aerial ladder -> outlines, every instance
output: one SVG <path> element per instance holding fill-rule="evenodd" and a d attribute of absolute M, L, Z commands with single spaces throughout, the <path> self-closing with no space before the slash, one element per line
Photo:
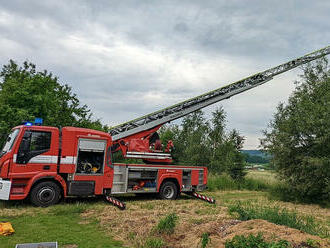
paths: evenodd
<path fill-rule="evenodd" d="M 330 46 L 326 47 L 285 63 L 258 73 L 228 85 L 187 100 L 168 107 L 113 127 L 109 131 L 112 137 L 114 144 L 112 148 L 112 153 L 121 150 L 125 158 L 136 158 L 143 159 L 144 162 L 149 163 L 170 164 L 172 160 L 170 153 L 171 148 L 174 144 L 170 143 L 166 146 L 165 153 L 162 150 L 161 145 L 157 131 L 162 125 L 182 117 L 213 104 L 261 85 L 271 80 L 278 75 L 302 65 L 330 54 Z"/>

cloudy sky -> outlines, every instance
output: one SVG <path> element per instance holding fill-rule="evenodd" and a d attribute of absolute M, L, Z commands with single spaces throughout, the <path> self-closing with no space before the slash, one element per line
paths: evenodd
<path fill-rule="evenodd" d="M 5 65 L 10 58 L 19 63 L 28 60 L 36 64 L 39 70 L 47 69 L 59 77 L 61 83 L 68 83 L 78 95 L 82 103 L 86 103 L 97 117 L 101 118 L 103 123 L 112 126 L 220 87 L 255 73 L 324 47 L 330 44 L 330 1 L 290 0 L 269 1 L 265 0 L 227 0 L 210 1 L 190 0 L 162 1 L 158 0 L 114 1 L 66 1 L 62 0 L 34 1 L 12 1 L 0 0 L 0 66 Z M 223 106 L 227 113 L 228 127 L 238 129 L 246 138 L 245 149 L 253 149 L 258 147 L 261 130 L 265 129 L 279 102 L 285 102 L 293 90 L 301 70 L 296 69 L 276 77 L 269 83 L 205 109 L 207 115 L 218 106 Z"/>

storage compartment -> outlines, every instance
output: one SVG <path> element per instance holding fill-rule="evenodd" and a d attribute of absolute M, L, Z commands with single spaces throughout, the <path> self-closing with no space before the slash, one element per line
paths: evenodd
<path fill-rule="evenodd" d="M 141 193 L 156 192 L 157 190 L 157 182 L 158 170 L 156 169 L 145 169 L 133 168 L 129 168 L 128 171 L 128 179 L 127 192 L 137 193 Z"/>
<path fill-rule="evenodd" d="M 81 139 L 83 140 L 79 140 L 78 153 L 78 159 L 76 169 L 76 173 L 83 174 L 101 174 L 103 173 L 103 169 L 105 152 L 106 145 L 105 141 L 95 140 L 91 140 Z"/>
<path fill-rule="evenodd" d="M 115 194 L 126 193 L 127 183 L 127 167 L 122 165 L 123 166 L 115 165 L 114 168 L 114 172 L 113 185 L 111 191 L 112 194 Z"/>
<path fill-rule="evenodd" d="M 202 185 L 203 185 L 204 177 L 204 170 L 200 170 L 199 173 L 199 183 L 197 184 Z"/>
<path fill-rule="evenodd" d="M 192 191 L 191 178 L 191 170 L 183 170 L 182 183 L 182 189 L 183 193 L 185 191 Z"/>

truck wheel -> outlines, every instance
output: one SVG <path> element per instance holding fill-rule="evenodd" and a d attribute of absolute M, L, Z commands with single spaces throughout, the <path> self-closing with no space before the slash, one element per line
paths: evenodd
<path fill-rule="evenodd" d="M 33 187 L 30 194 L 30 199 L 33 205 L 41 207 L 46 207 L 58 203 L 61 197 L 61 194 L 59 186 L 56 183 L 52 182 L 42 182 Z"/>
<path fill-rule="evenodd" d="M 159 194 L 159 195 L 161 199 L 172 200 L 176 199 L 178 194 L 178 189 L 175 183 L 169 181 L 164 183 L 163 183 L 160 189 Z"/>

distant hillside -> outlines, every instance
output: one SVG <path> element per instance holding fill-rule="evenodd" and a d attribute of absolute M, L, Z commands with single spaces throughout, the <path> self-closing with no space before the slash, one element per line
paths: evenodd
<path fill-rule="evenodd" d="M 251 156 L 258 156 L 264 158 L 268 158 L 272 157 L 270 155 L 259 150 L 241 150 L 242 153 L 247 154 Z"/>
<path fill-rule="evenodd" d="M 271 157 L 270 155 L 259 150 L 241 150 L 241 153 L 243 153 L 245 157 L 245 161 L 248 163 L 260 164 L 264 164 L 269 163 L 269 161 Z"/>

